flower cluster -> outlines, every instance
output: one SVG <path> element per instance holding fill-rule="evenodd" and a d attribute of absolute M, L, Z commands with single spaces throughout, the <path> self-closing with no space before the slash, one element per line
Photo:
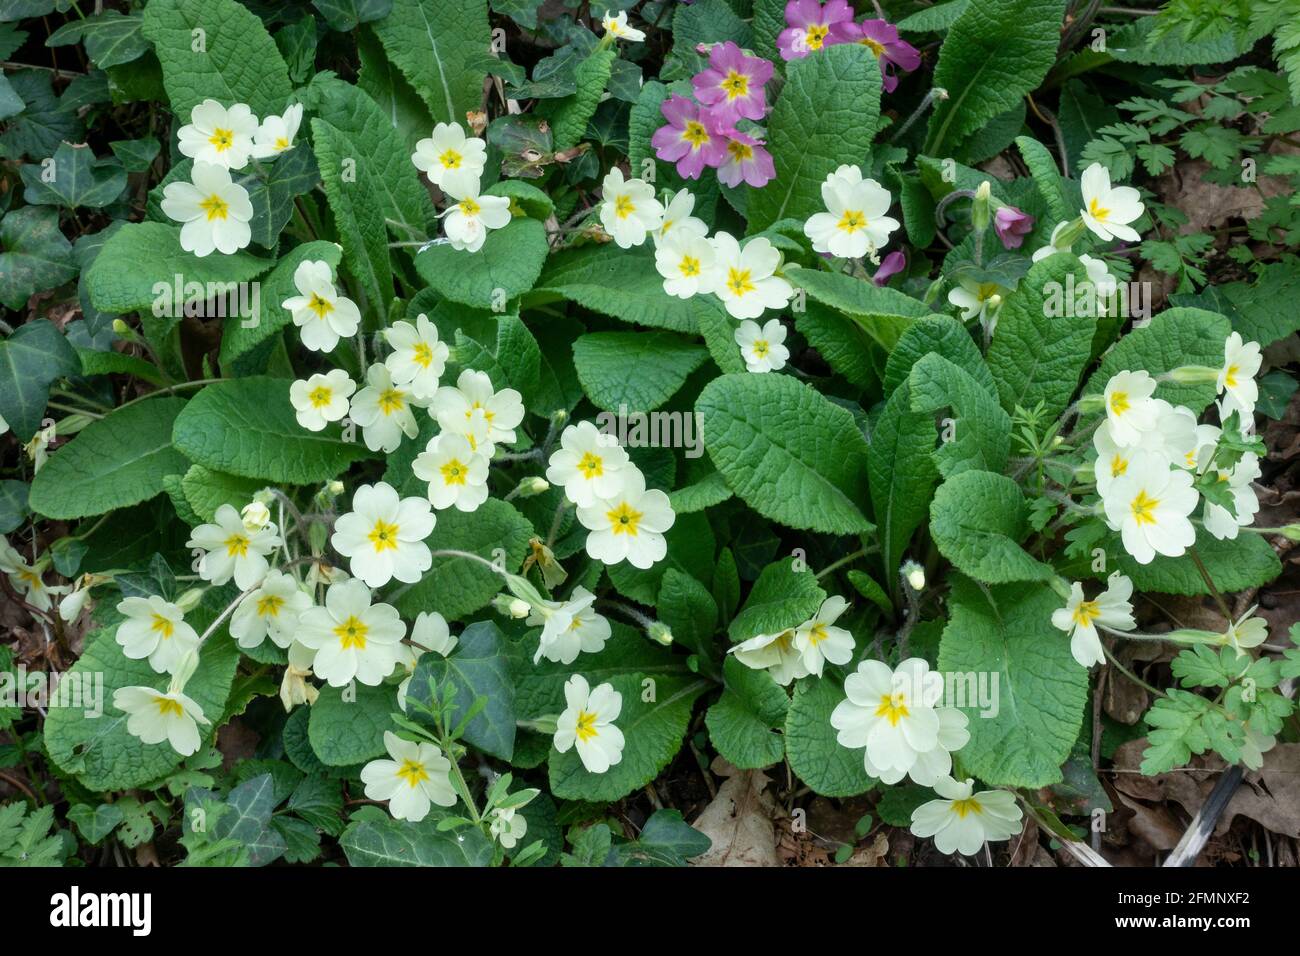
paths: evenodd
<path fill-rule="evenodd" d="M 901 39 L 897 27 L 882 19 L 866 19 L 859 23 L 854 20 L 854 11 L 846 0 L 829 0 L 824 4 L 816 0 L 789 0 L 785 8 L 786 29 L 779 34 L 776 41 L 783 60 L 800 59 L 834 45 L 854 43 L 864 46 L 877 58 L 881 72 L 883 89 L 890 93 L 897 87 L 898 79 L 894 69 L 911 72 L 920 66 L 920 54 L 915 48 Z"/>
<path fill-rule="evenodd" d="M 486 165 L 486 145 L 483 140 L 468 136 L 458 123 L 437 123 L 430 137 L 419 140 L 411 158 L 414 165 L 451 200 L 442 213 L 446 238 L 454 249 L 475 252 L 481 249 L 490 230 L 503 228 L 510 222 L 512 215 L 508 197 L 481 195 L 481 179 Z"/>
<path fill-rule="evenodd" d="M 180 248 L 202 258 L 216 251 L 228 256 L 249 245 L 252 237 L 250 223 L 255 213 L 246 187 L 233 180 L 230 172 L 244 169 L 251 160 L 273 160 L 293 148 L 304 110 L 301 104 L 291 105 L 283 115 L 267 117 L 259 122 L 247 104 L 237 103 L 228 109 L 216 100 L 207 99 L 192 109 L 189 123 L 178 131 L 179 152 L 193 160 L 190 182 L 170 182 L 163 189 L 162 211 L 170 218 L 181 223 Z"/>
<path fill-rule="evenodd" d="M 826 662 L 841 665 L 848 663 L 852 656 L 854 641 L 850 632 L 834 625 L 850 606 L 842 596 L 833 596 L 824 601 L 814 616 L 796 627 L 773 634 L 761 634 L 733 646 L 730 650 L 743 665 L 758 670 L 766 670 L 779 684 L 786 685 L 797 679 L 811 675 L 821 676 Z"/>
<path fill-rule="evenodd" d="M 694 99 L 673 93 L 660 106 L 667 123 L 653 134 L 651 142 L 659 159 L 675 163 L 678 174 L 687 179 L 699 179 L 705 167 L 716 169 L 719 180 L 733 189 L 742 182 L 759 189 L 776 176 L 773 161 L 756 130 L 742 131 L 738 125 L 741 121 L 760 122 L 767 113 L 765 84 L 773 77 L 773 63 L 747 53 L 730 40 L 711 48 L 708 67 L 692 78 Z"/>

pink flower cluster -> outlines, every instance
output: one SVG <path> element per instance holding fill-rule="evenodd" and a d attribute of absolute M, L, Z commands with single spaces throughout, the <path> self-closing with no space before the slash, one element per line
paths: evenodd
<path fill-rule="evenodd" d="M 868 47 L 878 60 L 882 75 L 882 84 L 885 92 L 892 92 L 898 84 L 898 78 L 893 72 L 893 67 L 908 73 L 920 67 L 920 55 L 916 49 L 901 39 L 897 28 L 883 19 L 868 19 L 858 23 L 854 21 L 854 11 L 846 0 L 831 0 L 823 5 L 819 0 L 789 0 L 785 9 L 787 28 L 778 35 L 778 46 L 783 60 L 801 59 L 828 46 L 854 42 Z"/>
<path fill-rule="evenodd" d="M 734 42 L 728 41 L 711 48 L 708 67 L 692 79 L 694 99 L 674 94 L 661 104 L 661 111 L 669 123 L 656 131 L 651 141 L 659 159 L 676 164 L 677 172 L 684 178 L 699 179 L 705 167 L 716 169 L 720 181 L 733 188 L 743 181 L 754 187 L 761 187 L 775 177 L 774 163 L 762 140 L 738 130 L 736 125 L 740 119 L 762 120 L 767 110 L 765 85 L 774 72 L 771 61 L 745 54 Z"/>

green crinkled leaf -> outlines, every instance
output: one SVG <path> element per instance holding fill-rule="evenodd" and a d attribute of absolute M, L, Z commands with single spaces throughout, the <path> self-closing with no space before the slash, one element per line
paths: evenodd
<path fill-rule="evenodd" d="M 706 722 L 712 743 L 720 755 L 737 767 L 743 769 L 760 769 L 779 762 L 785 753 L 784 729 L 790 702 L 784 689 L 765 671 L 754 670 L 745 666 L 732 656 L 725 661 L 725 688 L 720 698 L 706 713 Z"/>
<path fill-rule="evenodd" d="M 1025 501 L 1018 485 L 1010 478 L 989 472 L 969 470 L 954 475 L 938 487 L 931 505 L 930 531 L 939 550 L 959 570 L 977 580 L 997 584 L 1029 580 L 1049 580 L 1054 574 L 1053 568 L 1031 557 L 1019 544 L 1028 530 Z"/>
<path fill-rule="evenodd" d="M 1073 275 L 1076 284 L 1089 282 L 1086 271 L 1074 256 L 1060 252 L 1034 265 L 1016 289 L 1006 296 L 987 355 L 987 363 L 996 380 L 1003 409 L 1012 414 L 1017 406 L 1032 410 L 1042 401 L 1045 421 L 1055 420 L 1068 406 L 1082 374 L 1090 359 L 1092 342 L 1097 329 L 1097 317 L 1071 314 L 1076 310 L 1063 306 L 1068 276 Z"/>
<path fill-rule="evenodd" d="M 516 730 L 514 687 L 510 677 L 506 640 L 492 621 L 477 621 L 463 630 L 452 653 L 445 658 L 436 653 L 422 654 L 408 688 L 408 700 L 430 703 L 429 682 L 436 687 L 440 702 L 445 703 L 450 694 L 454 704 L 451 726 L 458 726 L 478 698 L 485 698 L 485 706 L 465 725 L 463 741 L 507 762 L 513 758 Z"/>
<path fill-rule="evenodd" d="M 588 309 L 634 324 L 686 333 L 698 332 L 700 313 L 708 311 L 722 313 L 721 307 L 713 298 L 700 296 L 687 300 L 667 296 L 663 290 L 663 280 L 655 269 L 653 253 L 650 249 L 623 250 L 610 243 L 561 252 L 551 258 L 536 285 L 536 292 L 541 300 L 568 299 Z"/>
<path fill-rule="evenodd" d="M 75 775 L 83 786 L 99 792 L 143 787 L 177 766 L 183 758 L 165 742 L 149 746 L 127 732 L 125 714 L 112 708 L 113 691 L 126 686 L 165 687 L 167 677 L 154 672 L 147 660 L 127 660 L 115 640 L 116 623 L 99 629 L 88 641 L 82 655 L 63 678 L 73 688 L 77 679 L 98 690 L 102 674 L 103 715 L 88 718 L 83 707 L 51 707 L 44 726 L 44 743 L 51 759 L 64 771 Z M 238 661 L 238 649 L 229 637 L 217 633 L 205 643 L 197 670 L 184 689 L 212 721 L 220 717 Z M 190 623 L 200 631 L 218 612 L 206 604 L 188 616 Z M 216 727 L 199 727 L 204 739 L 211 739 Z"/>
<path fill-rule="evenodd" d="M 1231 330 L 1228 320 L 1219 314 L 1199 309 L 1186 307 L 1169 309 L 1154 316 L 1148 326 L 1130 331 L 1106 355 L 1083 389 L 1085 395 L 1102 393 L 1108 380 L 1121 370 L 1147 370 L 1154 378 L 1183 365 L 1221 366 L 1223 358 L 1223 344 Z M 1184 405 L 1199 413 L 1214 399 L 1216 389 L 1214 381 L 1196 384 L 1160 381 L 1154 395 L 1176 405 Z"/>
<path fill-rule="evenodd" d="M 340 844 L 351 866 L 356 867 L 442 867 L 489 866 L 493 856 L 493 845 L 481 831 L 474 827 L 465 827 L 454 830 L 438 830 L 438 824 L 445 814 L 434 812 L 418 823 L 385 818 L 366 818 L 352 822 L 343 833 Z M 454 806 L 449 812 L 458 812 Z"/>
<path fill-rule="evenodd" d="M 272 262 L 241 251 L 229 256 L 215 254 L 200 258 L 181 250 L 179 242 L 180 227 L 156 222 L 126 223 L 109 237 L 84 276 L 85 289 L 94 308 L 107 313 L 150 312 L 162 294 L 173 315 L 179 315 L 180 308 L 172 299 L 177 274 L 182 277 L 182 291 L 185 302 L 206 300 L 211 284 L 223 284 L 212 291 L 222 291 L 225 284 L 244 282 L 257 278 L 272 266 Z M 201 295 L 190 296 L 183 288 L 191 283 L 198 283 L 204 290 Z"/>
<path fill-rule="evenodd" d="M 1031 137 L 1017 136 L 1015 142 L 1030 172 L 1037 190 L 1051 214 L 1054 223 L 1067 222 L 1078 216 L 1076 205 L 1064 184 L 1055 158 L 1046 146 Z"/>
<path fill-rule="evenodd" d="M 869 170 L 875 129 L 879 118 L 881 86 L 879 68 L 871 52 L 858 44 L 841 44 L 787 64 L 785 84 L 767 121 L 768 135 L 767 146 L 775 163 L 776 179 L 749 195 L 749 233 L 760 232 L 783 218 L 803 220 L 824 209 L 820 188 L 827 175 L 846 162 Z"/>
<path fill-rule="evenodd" d="M 666 558 L 647 570 L 636 569 L 625 561 L 606 568 L 610 581 L 620 593 L 636 602 L 651 605 L 655 603 L 664 576 L 669 569 L 675 569 L 706 583 L 711 580 L 713 556 L 716 542 L 707 518 L 701 514 L 678 514 L 674 524 L 665 535 L 668 551 Z M 634 454 L 631 458 L 636 465 L 638 457 Z M 653 485 L 655 481 L 651 477 L 648 482 Z"/>
<path fill-rule="evenodd" d="M 894 289 L 876 286 L 868 280 L 851 277 L 843 274 L 788 266 L 784 273 L 795 286 L 803 289 L 810 298 L 844 314 L 859 325 L 863 331 L 886 349 L 892 349 L 906 328 L 920 318 L 934 317 L 932 311 L 918 300 Z"/>
<path fill-rule="evenodd" d="M 1054 63 L 1065 9 L 1064 0 L 971 0 L 948 31 L 934 73 L 934 85 L 948 91 L 948 98 L 935 104 L 931 116 L 925 154 L 932 156 L 947 156 L 960 142 L 995 118 L 1016 106 L 1025 95 L 1034 91 Z"/>
<path fill-rule="evenodd" d="M 1300 268 L 1291 263 L 1274 263 L 1263 266 L 1258 280 L 1254 282 L 1233 282 L 1215 286 L 1213 290 L 1228 300 L 1235 309 L 1233 328 L 1240 332 L 1246 341 L 1256 341 L 1262 346 L 1267 346 L 1300 330 L 1300 311 L 1291 306 L 1300 296 Z"/>
<path fill-rule="evenodd" d="M 555 151 L 571 149 L 581 141 L 610 80 L 611 69 L 617 57 L 614 47 L 598 46 L 578 64 L 575 73 L 576 88 L 574 93 L 560 99 L 544 101 L 546 107 L 538 112 L 552 125 Z"/>
<path fill-rule="evenodd" d="M 184 473 L 189 461 L 172 446 L 173 424 L 186 404 L 184 399 L 163 397 L 145 400 L 92 422 L 65 446 L 54 452 L 32 481 L 30 506 L 45 517 L 67 519 L 98 515 L 150 499 L 163 491 L 163 476 Z"/>
<path fill-rule="evenodd" d="M 866 773 L 862 751 L 842 747 L 837 740 L 837 733 L 830 723 L 832 711 L 845 697 L 844 690 L 829 678 L 806 678 L 797 682 L 785 723 L 785 740 L 788 760 L 795 774 L 816 793 L 830 797 L 851 797 L 865 792 L 874 786 L 875 781 Z"/>
<path fill-rule="evenodd" d="M 805 566 L 801 569 L 795 568 L 795 558 L 788 558 L 765 567 L 752 587 L 744 605 L 728 627 L 728 634 L 733 643 L 739 643 L 762 634 L 776 634 L 799 625 L 812 617 L 826 597 L 826 593 L 818 584 L 815 574 Z"/>
<path fill-rule="evenodd" d="M 998 585 L 985 590 L 964 576 L 954 576 L 949 601 L 951 617 L 940 642 L 938 667 L 951 681 L 970 673 L 985 681 L 998 713 L 983 717 L 979 701 L 966 700 L 971 740 L 959 753 L 962 766 L 988 785 L 1038 788 L 1061 781 L 1061 765 L 1066 761 L 1078 734 L 1088 693 L 1087 671 L 1074 662 L 1067 637 L 1051 625 L 1051 613 L 1063 604 L 1054 591 L 1042 584 Z"/>
<path fill-rule="evenodd" d="M 761 514 L 790 527 L 838 534 L 865 533 L 873 528 L 860 509 L 867 499 L 866 444 L 851 415 L 797 379 L 782 375 L 727 374 L 713 381 L 701 393 L 695 408 L 703 416 L 705 446 L 716 467 L 739 497 Z"/>
<path fill-rule="evenodd" d="M 260 377 L 249 377 L 210 384 L 197 393 L 176 419 L 172 437 L 176 449 L 196 464 L 237 476 L 291 484 L 311 484 L 331 480 L 355 461 L 372 456 L 363 443 L 343 441 L 337 424 L 318 432 L 308 432 L 297 423 L 289 397 L 289 380 Z"/>
<path fill-rule="evenodd" d="M 874 515 L 878 530 L 883 565 L 887 575 L 894 577 L 913 533 L 925 520 L 932 491 L 939 478 L 933 458 L 934 440 L 933 414 L 912 411 L 909 387 L 905 378 L 887 401 L 872 433 L 867 455 L 868 476 Z"/>
<path fill-rule="evenodd" d="M 72 246 L 60 232 L 57 211 L 49 207 L 33 206 L 6 213 L 0 223 L 0 303 L 14 310 L 22 310 L 32 294 L 56 287 L 75 277 L 77 272 L 72 253 Z"/>
<path fill-rule="evenodd" d="M 713 656 L 713 635 L 718 622 L 718 609 L 710 592 L 699 580 L 674 568 L 669 568 L 664 572 L 656 604 L 657 618 L 671 629 L 674 643 L 707 657 Z"/>
<path fill-rule="evenodd" d="M 392 295 L 393 283 L 388 246 L 388 229 L 376 211 L 383 208 L 382 194 L 372 178 L 357 174 L 355 154 L 347 136 L 324 120 L 313 118 L 311 125 L 323 186 L 339 232 L 346 266 L 361 287 L 366 300 L 361 310 L 379 313 L 386 309 Z"/>
<path fill-rule="evenodd" d="M 682 514 L 699 512 L 730 499 L 733 495 L 723 476 L 718 471 L 712 471 L 704 478 L 694 484 L 685 486 L 669 493 L 670 504 L 676 514 Z"/>
<path fill-rule="evenodd" d="M 308 106 L 316 116 L 330 124 L 346 141 L 348 150 L 344 155 L 355 160 L 356 177 L 365 179 L 382 202 L 383 216 L 403 225 L 393 230 L 399 239 L 410 240 L 413 230 L 418 234 L 423 233 L 434 216 L 434 207 L 422 182 L 423 176 L 411 163 L 412 151 L 395 125 L 394 118 L 360 88 L 331 76 L 318 75 L 305 92 Z M 430 126 L 420 133 L 421 137 L 429 136 Z"/>
<path fill-rule="evenodd" d="M 183 497 L 195 515 L 205 522 L 213 521 L 217 510 L 224 504 L 230 504 L 238 510 L 243 508 L 264 485 L 261 481 L 236 476 L 211 470 L 201 465 L 191 465 L 180 479 L 180 486 Z"/>
<path fill-rule="evenodd" d="M 223 328 L 219 360 L 223 369 L 233 364 L 238 358 L 252 351 L 264 341 L 292 324 L 292 313 L 281 305 L 284 301 L 299 294 L 294 281 L 294 273 L 301 263 L 308 260 L 325 261 L 334 271 L 338 266 L 343 250 L 336 244 L 322 239 L 301 244 L 286 253 L 260 283 L 256 313 L 249 317 L 228 317 Z"/>
<path fill-rule="evenodd" d="M 645 678 L 653 683 L 645 685 L 641 674 L 614 676 L 609 682 L 622 697 L 622 708 L 615 724 L 624 734 L 625 744 L 621 760 L 602 774 L 592 774 L 584 768 L 575 746 L 562 755 L 553 749 L 547 762 L 552 795 L 561 799 L 610 802 L 621 798 L 653 781 L 680 749 L 690 720 L 693 702 L 709 686 L 705 681 L 667 678 Z M 642 699 L 651 689 L 654 695 L 653 702 Z M 578 662 L 573 672 L 586 675 Z"/>
<path fill-rule="evenodd" d="M 991 394 L 996 395 L 997 389 L 992 375 L 970 333 L 956 320 L 949 316 L 933 315 L 914 322 L 906 328 L 889 354 L 884 379 L 885 393 L 891 393 L 907 380 L 913 366 L 928 353 L 935 352 L 959 367 L 970 375 Z"/>
<path fill-rule="evenodd" d="M 860 324 L 815 301 L 807 304 L 804 311 L 795 315 L 796 328 L 821 355 L 834 371 L 860 389 L 869 389 L 877 381 L 871 358 L 871 339 Z M 736 352 L 733 341 L 731 351 Z"/>
<path fill-rule="evenodd" d="M 1260 586 L 1278 577 L 1282 571 L 1281 563 L 1266 537 L 1244 531 L 1234 540 L 1220 540 L 1198 529 L 1196 549 L 1219 590 L 1227 594 Z M 1132 580 L 1137 590 L 1180 595 L 1204 595 L 1208 593 L 1205 583 L 1190 556 L 1172 557 L 1157 555 L 1149 564 L 1140 565 L 1126 553 L 1116 537 L 1107 550 L 1120 569 Z"/>
<path fill-rule="evenodd" d="M 632 412 L 647 412 L 662 406 L 684 385 L 688 376 L 706 361 L 707 350 L 682 336 L 667 332 L 596 332 L 580 336 L 572 347 L 578 377 L 585 392 L 597 408 L 619 413 L 621 406 Z"/>
<path fill-rule="evenodd" d="M 504 570 L 515 571 L 521 565 L 529 540 L 535 533 L 531 525 L 512 505 L 495 498 L 490 498 L 472 514 L 449 509 L 438 512 L 436 526 L 425 542 L 434 552 L 445 549 L 472 552 L 488 560 L 494 560 L 494 551 L 499 548 L 505 551 Z M 452 556 L 435 556 L 430 570 L 425 573 L 419 583 L 403 589 L 395 595 L 393 603 L 405 616 L 413 618 L 421 611 L 438 611 L 450 620 L 464 617 L 486 606 L 504 586 L 499 574 L 469 559 Z"/>
<path fill-rule="evenodd" d="M 332 29 L 344 33 L 352 32 L 360 23 L 370 22 L 385 16 L 392 10 L 392 0 L 312 0 L 312 4 L 321 14 Z"/>
<path fill-rule="evenodd" d="M 393 0 L 391 12 L 373 27 L 393 63 L 399 68 L 426 104 L 436 121 L 464 124 L 467 111 L 479 108 L 485 74 L 479 54 L 486 51 L 490 40 L 486 0 L 462 0 L 453 4 L 440 0 Z"/>
<path fill-rule="evenodd" d="M 416 269 L 425 281 L 447 299 L 479 309 L 502 311 L 507 303 L 532 289 L 542 271 L 549 250 L 544 224 L 530 217 L 517 217 L 504 228 L 489 232 L 482 248 L 475 252 L 454 249 L 450 244 L 432 245 L 415 258 Z"/>
<path fill-rule="evenodd" d="M 143 32 L 153 45 L 163 72 L 163 80 L 173 113 L 187 123 L 193 107 L 210 97 L 229 107 L 236 103 L 246 103 L 258 117 L 280 113 L 286 108 L 292 91 L 285 62 L 261 20 L 236 0 L 151 0 L 143 12 Z M 198 50 L 194 30 L 202 30 L 202 49 Z"/>
<path fill-rule="evenodd" d="M 395 728 L 389 715 L 398 711 L 395 688 L 387 685 L 370 686 L 354 682 L 342 688 L 321 686 L 319 697 L 309 710 L 308 734 L 312 749 L 323 763 L 330 766 L 352 766 L 386 754 L 382 734 Z M 345 695 L 355 699 L 346 700 Z"/>
<path fill-rule="evenodd" d="M 5 339 L 0 340 L 0 415 L 18 439 L 24 442 L 29 441 L 41 425 L 51 384 L 60 378 L 79 375 L 81 367 L 76 353 L 63 334 L 49 320 L 37 319 L 23 324 Z"/>
<path fill-rule="evenodd" d="M 1010 451 L 1010 418 L 996 403 L 995 399 L 966 372 L 935 352 L 922 357 L 913 367 L 908 378 L 912 411 L 930 414 L 946 408 L 952 409 L 952 418 L 941 424 L 941 445 L 932 453 L 939 470 L 946 478 L 968 469 L 1001 472 L 1005 465 Z"/>

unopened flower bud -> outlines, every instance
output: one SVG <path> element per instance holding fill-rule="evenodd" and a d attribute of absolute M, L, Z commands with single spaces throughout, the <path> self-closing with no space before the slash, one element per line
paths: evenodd
<path fill-rule="evenodd" d="M 972 225 L 975 231 L 981 233 L 988 229 L 991 213 L 990 209 L 991 187 L 987 179 L 980 183 L 975 193 L 971 213 Z"/>
<path fill-rule="evenodd" d="M 176 600 L 175 604 L 183 613 L 187 613 L 195 608 L 199 603 L 202 598 L 204 592 L 204 588 L 192 588 L 182 593 Z"/>
<path fill-rule="evenodd" d="M 1300 523 L 1294 523 L 1284 526 L 1281 530 L 1282 535 L 1290 541 L 1296 542 L 1300 542 Z"/>
<path fill-rule="evenodd" d="M 520 483 L 518 493 L 518 497 L 529 497 L 538 495 L 547 491 L 551 486 L 545 479 L 536 476 L 523 479 Z"/>
<path fill-rule="evenodd" d="M 910 560 L 905 562 L 901 569 L 901 573 L 904 579 L 912 590 L 919 592 L 924 589 L 926 582 L 925 573 L 923 567 L 918 563 Z"/>
<path fill-rule="evenodd" d="M 241 516 L 245 528 L 251 532 L 255 532 L 264 528 L 270 522 L 271 514 L 266 504 L 261 501 L 255 500 L 242 507 Z"/>
<path fill-rule="evenodd" d="M 671 645 L 674 639 L 671 630 L 666 624 L 656 621 L 647 628 L 647 632 L 652 639 L 665 646 Z"/>

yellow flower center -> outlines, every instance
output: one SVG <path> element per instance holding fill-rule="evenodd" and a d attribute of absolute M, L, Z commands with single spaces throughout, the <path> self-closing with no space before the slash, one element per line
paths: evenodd
<path fill-rule="evenodd" d="M 579 713 L 576 724 L 575 733 L 579 740 L 586 742 L 596 737 L 598 734 L 595 724 L 597 717 L 596 713 L 583 710 Z"/>
<path fill-rule="evenodd" d="M 441 466 L 440 471 L 444 480 L 444 484 L 448 486 L 455 485 L 466 485 L 466 480 L 467 470 L 466 466 L 456 459 L 452 459 Z"/>
<path fill-rule="evenodd" d="M 258 601 L 256 605 L 256 612 L 259 617 L 277 617 L 280 609 L 285 603 L 285 598 L 275 595 L 264 595 Z"/>
<path fill-rule="evenodd" d="M 767 357 L 770 351 L 770 343 L 765 339 L 755 340 L 752 344 L 752 350 L 756 358 L 763 358 Z"/>
<path fill-rule="evenodd" d="M 875 716 L 886 718 L 892 726 L 897 726 L 900 720 L 910 715 L 909 714 L 904 695 L 900 692 L 892 695 L 882 695 L 880 704 L 875 712 Z"/>
<path fill-rule="evenodd" d="M 205 212 L 208 221 L 219 220 L 225 221 L 228 217 L 229 211 L 228 203 L 220 195 L 213 193 L 199 203 L 200 208 Z"/>
<path fill-rule="evenodd" d="M 246 536 L 236 533 L 227 538 L 224 543 L 228 557 L 246 557 L 248 552 L 249 540 Z"/>
<path fill-rule="evenodd" d="M 737 163 L 747 161 L 753 158 L 754 153 L 751 145 L 733 140 L 728 145 L 727 149 L 732 161 Z"/>
<path fill-rule="evenodd" d="M 812 646 L 815 647 L 828 637 L 826 625 L 817 622 L 811 629 L 809 633 L 809 639 Z"/>
<path fill-rule="evenodd" d="M 1095 601 L 1082 601 L 1075 609 L 1072 615 L 1073 621 L 1081 627 L 1089 627 L 1092 621 L 1098 618 L 1100 614 L 1099 603 Z"/>
<path fill-rule="evenodd" d="M 315 388 L 309 393 L 308 398 L 313 408 L 322 408 L 328 406 L 332 400 L 332 389 L 323 385 Z"/>
<path fill-rule="evenodd" d="M 807 28 L 806 35 L 806 42 L 808 49 L 816 51 L 821 49 L 826 38 L 829 32 L 829 26 L 822 24 L 812 24 Z"/>
<path fill-rule="evenodd" d="M 1131 406 L 1126 392 L 1115 391 L 1111 396 L 1109 403 L 1111 411 L 1117 416 L 1122 415 L 1129 410 Z"/>
<path fill-rule="evenodd" d="M 751 271 L 730 267 L 728 273 L 727 286 L 736 297 L 741 297 L 750 292 L 755 291 L 756 287 L 751 278 Z"/>
<path fill-rule="evenodd" d="M 615 535 L 624 534 L 635 537 L 638 533 L 638 525 L 644 514 L 633 510 L 625 500 L 615 509 L 607 512 L 607 518 L 610 522 L 612 531 Z"/>
<path fill-rule="evenodd" d="M 471 198 L 466 198 L 461 200 L 458 204 L 460 210 L 466 217 L 473 217 L 478 215 L 481 211 L 481 207 L 479 203 Z"/>
<path fill-rule="evenodd" d="M 372 529 L 368 534 L 368 538 L 377 554 L 387 550 L 398 550 L 398 543 L 399 526 L 393 523 L 386 522 L 382 519 L 377 519 Z"/>
<path fill-rule="evenodd" d="M 1113 456 L 1110 468 L 1112 477 L 1119 477 L 1127 472 L 1128 462 L 1118 453 Z"/>
<path fill-rule="evenodd" d="M 350 616 L 347 620 L 335 627 L 334 632 L 344 650 L 352 649 L 365 650 L 368 628 L 366 624 L 354 616 Z"/>
<path fill-rule="evenodd" d="M 866 229 L 867 221 L 863 211 L 846 210 L 837 224 L 837 228 L 850 234 L 862 229 Z"/>
<path fill-rule="evenodd" d="M 218 128 L 213 131 L 208 141 L 218 153 L 224 152 L 233 145 L 234 131 Z"/>
<path fill-rule="evenodd" d="M 740 98 L 748 95 L 749 80 L 748 76 L 733 69 L 728 72 L 721 85 L 729 100 Z"/>
<path fill-rule="evenodd" d="M 951 806 L 952 812 L 960 818 L 964 819 L 968 814 L 982 814 L 982 807 L 979 802 L 972 797 L 954 801 Z"/>
<path fill-rule="evenodd" d="M 457 169 L 461 167 L 463 156 L 454 150 L 449 148 L 440 155 L 439 160 L 444 169 Z"/>
<path fill-rule="evenodd" d="M 153 700 L 161 717 L 183 717 L 183 709 L 179 701 L 167 697 L 159 696 Z"/>
<path fill-rule="evenodd" d="M 168 639 L 172 637 L 174 633 L 174 625 L 172 621 L 155 612 L 152 616 L 151 630 L 157 633 L 164 639 Z"/>
<path fill-rule="evenodd" d="M 390 388 L 381 392 L 378 399 L 378 406 L 385 416 L 391 415 L 403 410 L 405 406 L 404 395 L 402 391 Z"/>
<path fill-rule="evenodd" d="M 680 262 L 679 269 L 681 273 L 684 277 L 699 276 L 701 269 L 701 264 L 699 259 L 685 254 Z"/>
<path fill-rule="evenodd" d="M 289 140 L 285 137 L 282 136 L 277 138 L 274 143 L 274 148 L 278 151 L 283 151 L 288 149 L 290 145 Z"/>
<path fill-rule="evenodd" d="M 433 359 L 433 351 L 430 345 L 424 342 L 419 342 L 414 346 L 412 360 L 426 370 L 431 366 Z"/>
<path fill-rule="evenodd" d="M 410 787 L 414 788 L 421 782 L 429 779 L 429 775 L 425 768 L 422 764 L 410 759 L 405 759 L 396 772 L 396 776 L 405 780 Z"/>
<path fill-rule="evenodd" d="M 1146 490 L 1140 490 L 1137 496 L 1133 498 L 1130 506 L 1131 514 L 1138 525 L 1151 524 L 1156 524 L 1155 512 L 1161 502 L 1147 495 Z"/>
<path fill-rule="evenodd" d="M 1238 384 L 1238 380 L 1239 366 L 1235 365 L 1229 365 L 1225 374 L 1225 385 L 1229 388 L 1235 388 Z"/>
<path fill-rule="evenodd" d="M 335 309 L 333 303 L 323 298 L 317 293 L 313 292 L 307 307 L 309 311 L 313 312 L 319 320 L 324 320 L 328 314 L 332 313 Z"/>
<path fill-rule="evenodd" d="M 682 133 L 682 138 L 689 143 L 693 148 L 697 149 L 708 143 L 710 138 L 707 130 L 702 123 L 695 121 L 688 121 Z"/>
<path fill-rule="evenodd" d="M 865 46 L 870 49 L 877 58 L 883 55 L 885 49 L 883 45 L 874 39 L 868 37 L 864 37 L 858 41 L 860 45 Z"/>
<path fill-rule="evenodd" d="M 603 459 L 592 452 L 587 451 L 577 465 L 577 469 L 589 480 L 603 475 Z"/>
<path fill-rule="evenodd" d="M 625 195 L 618 195 L 615 200 L 614 209 L 616 217 L 620 219 L 626 219 L 635 211 L 636 207 L 629 196 Z"/>
<path fill-rule="evenodd" d="M 1089 213 L 1096 220 L 1104 222 L 1108 217 L 1110 213 L 1109 209 L 1101 207 L 1097 198 L 1093 198 L 1089 204 Z"/>

